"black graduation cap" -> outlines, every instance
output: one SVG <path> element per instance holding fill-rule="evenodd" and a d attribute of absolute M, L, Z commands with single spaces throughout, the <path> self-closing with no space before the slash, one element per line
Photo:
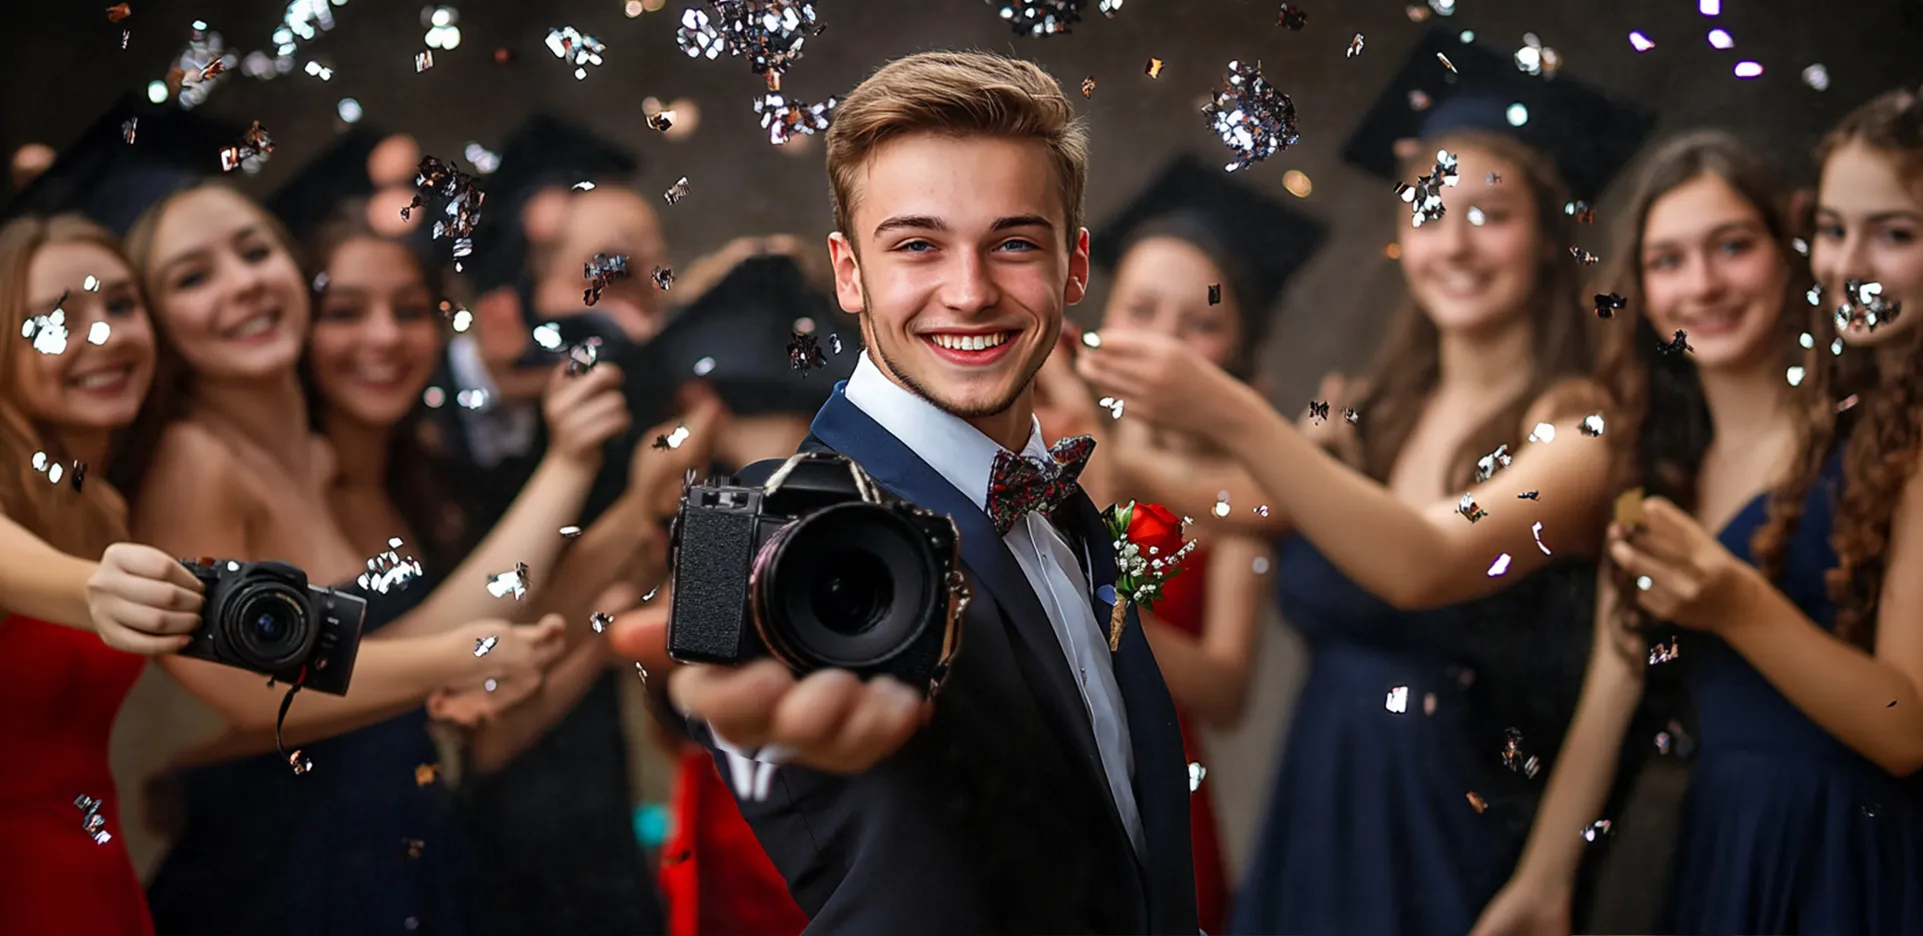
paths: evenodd
<path fill-rule="evenodd" d="M 1512 54 L 1479 43 L 1463 42 L 1457 31 L 1439 27 L 1430 31 L 1372 106 L 1342 150 L 1344 160 L 1381 177 L 1395 181 L 1399 166 L 1394 144 L 1403 139 L 1427 139 L 1469 128 L 1511 135 L 1553 160 L 1575 198 L 1594 201 L 1652 133 L 1657 117 L 1651 109 L 1560 74 L 1553 77 L 1532 76 L 1518 69 Z M 1429 106 L 1417 110 L 1411 98 L 1426 98 Z M 1437 58 L 1446 55 L 1454 71 Z"/>
<path fill-rule="evenodd" d="M 7 216 L 79 212 L 123 236 L 142 212 L 175 191 L 222 172 L 221 150 L 242 144 L 246 127 L 172 104 L 152 104 L 138 93 L 130 93 L 121 99 L 56 157 L 54 163 L 8 204 Z M 130 120 L 133 140 L 127 141 Z"/>
<path fill-rule="evenodd" d="M 638 155 L 581 127 L 543 112 L 529 116 L 504 142 L 496 170 L 477 184 L 486 195 L 482 220 L 475 230 L 474 284 L 478 294 L 515 282 L 524 272 L 528 242 L 521 223 L 522 208 L 544 187 L 631 176 L 641 168 Z"/>
<path fill-rule="evenodd" d="M 388 135 L 370 127 L 357 125 L 341 135 L 320 154 L 284 183 L 268 200 L 267 206 L 282 222 L 296 241 L 304 243 L 333 216 L 343 201 L 371 196 L 377 190 L 368 174 L 367 163 L 372 152 Z"/>
<path fill-rule="evenodd" d="M 642 400 L 669 404 L 682 381 L 700 378 L 712 387 L 731 412 L 743 415 L 779 413 L 812 414 L 827 400 L 835 383 L 852 374 L 861 346 L 858 329 L 835 330 L 838 308 L 832 298 L 814 288 L 792 258 L 773 254 L 744 259 L 709 291 L 675 313 L 632 362 L 621 362 L 631 382 L 630 408 Z M 796 324 L 803 319 L 813 321 L 813 335 L 826 365 L 803 371 L 792 366 L 788 347 L 796 340 Z"/>
<path fill-rule="evenodd" d="M 1225 172 L 1185 153 L 1172 163 L 1091 241 L 1092 261 L 1112 271 L 1135 241 L 1148 234 L 1170 235 L 1193 243 L 1221 267 L 1245 319 L 1244 336 L 1248 346 L 1259 345 L 1274 304 L 1289 278 L 1317 252 L 1327 232 L 1323 223 L 1291 208 L 1265 193 L 1230 178 Z"/>

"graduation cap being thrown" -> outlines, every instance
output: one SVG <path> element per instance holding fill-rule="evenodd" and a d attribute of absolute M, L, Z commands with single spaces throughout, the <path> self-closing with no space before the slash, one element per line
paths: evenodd
<path fill-rule="evenodd" d="M 1132 246 L 1151 236 L 1170 236 L 1196 246 L 1220 268 L 1226 281 L 1219 285 L 1234 298 L 1243 322 L 1244 349 L 1258 348 L 1271 321 L 1271 310 L 1289 279 L 1317 252 L 1326 234 L 1325 225 L 1190 155 L 1183 155 L 1170 165 L 1091 240 L 1092 261 L 1108 270 L 1116 270 Z M 1211 301 L 1220 299 L 1212 288 Z"/>
<path fill-rule="evenodd" d="M 284 225 L 295 242 L 311 249 L 332 223 L 350 221 L 383 237 L 394 237 L 416 253 L 426 267 L 438 269 L 447 254 L 436 251 L 431 225 L 420 210 L 415 210 L 412 225 L 399 214 L 413 192 L 418 151 L 409 138 L 395 136 L 366 125 L 358 125 L 341 134 L 267 199 L 267 207 Z M 375 160 L 410 163 L 399 178 L 392 175 L 397 169 L 390 166 L 385 187 L 373 177 Z M 349 212 L 361 212 L 362 218 L 348 218 Z M 310 262 L 319 263 L 321 258 L 309 257 Z"/>
<path fill-rule="evenodd" d="M 145 210 L 175 192 L 223 173 L 223 152 L 244 144 L 249 127 L 209 116 L 202 111 L 149 103 L 139 94 L 126 94 L 56 157 L 52 165 L 8 203 L 6 216 L 79 212 L 123 236 Z"/>
<path fill-rule="evenodd" d="M 1402 161 L 1397 144 L 1405 140 L 1432 140 L 1456 131 L 1473 130 L 1501 133 L 1517 139 L 1552 161 L 1575 198 L 1594 202 L 1649 137 L 1657 121 L 1654 110 L 1561 74 L 1533 76 L 1520 70 L 1513 55 L 1482 44 L 1467 42 L 1454 29 L 1432 28 L 1365 115 L 1342 150 L 1344 161 L 1395 182 Z"/>
<path fill-rule="evenodd" d="M 527 118 L 504 142 L 497 170 L 480 182 L 487 194 L 485 221 L 477 227 L 473 271 L 477 295 L 517 282 L 525 270 L 530 240 L 524 226 L 523 211 L 535 196 L 549 187 L 571 187 L 582 182 L 602 183 L 627 179 L 639 171 L 641 162 L 635 153 L 584 128 L 548 114 L 537 113 Z"/>

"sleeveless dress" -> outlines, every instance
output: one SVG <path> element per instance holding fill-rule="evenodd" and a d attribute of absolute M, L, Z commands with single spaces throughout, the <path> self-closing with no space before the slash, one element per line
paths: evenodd
<path fill-rule="evenodd" d="M 669 936 L 800 936 L 809 920 L 792 898 L 785 880 L 770 860 L 717 769 L 713 754 L 691 746 L 680 757 L 673 795 L 674 831 L 662 850 L 660 881 L 667 912 Z"/>
<path fill-rule="evenodd" d="M 1686 632 L 1677 641 L 1699 720 L 1698 755 L 1684 802 L 1666 931 L 1681 933 L 1923 934 L 1923 775 L 1897 779 L 1860 756 L 1807 717 L 1726 643 L 1709 634 Z M 1788 547 L 1780 590 L 1822 628 L 1833 627 L 1834 612 L 1822 576 L 1838 562 L 1829 542 L 1841 460 L 1833 458 L 1806 503 L 1805 514 Z M 1735 556 L 1748 561 L 1750 535 L 1766 519 L 1765 498 L 1759 496 L 1730 521 L 1718 538 Z"/>
<path fill-rule="evenodd" d="M 1593 565 L 1560 560 L 1496 595 L 1463 605 L 1418 612 L 1398 611 L 1352 582 L 1301 535 L 1278 543 L 1278 593 L 1283 616 L 1302 633 L 1312 656 L 1281 756 L 1264 827 L 1235 905 L 1231 932 L 1246 934 L 1433 934 L 1455 936 L 1465 933 L 1510 872 L 1573 706 L 1593 617 Z M 1526 714 L 1540 710 L 1521 733 L 1526 746 L 1513 771 L 1503 767 L 1504 723 Z M 1529 752 L 1541 759 L 1533 779 L 1523 773 Z"/>
<path fill-rule="evenodd" d="M 117 711 L 145 665 L 146 658 L 110 649 L 92 633 L 20 616 L 0 619 L 0 753 L 7 767 L 0 770 L 0 869 L 0 933 L 40 936 L 145 936 L 154 932 L 140 885 L 121 837 L 121 813 L 109 766 L 109 738 Z M 86 813 L 75 802 L 81 795 L 101 801 L 98 811 L 109 839 L 98 843 L 84 827 Z"/>
<path fill-rule="evenodd" d="M 1221 932 L 1226 921 L 1229 899 L 1229 887 L 1210 786 L 1205 779 L 1191 794 L 1191 842 L 1194 856 L 1199 927 L 1205 932 Z M 1183 563 L 1181 572 L 1168 580 L 1153 612 L 1161 621 L 1191 636 L 1200 636 L 1205 622 L 1205 604 L 1209 548 L 1199 544 Z M 1188 762 L 1207 768 L 1210 762 L 1202 751 L 1201 736 L 1178 708 L 1178 718 Z"/>
<path fill-rule="evenodd" d="M 186 827 L 148 888 L 156 929 L 163 936 L 359 936 L 484 933 L 468 847 L 443 780 L 417 783 L 416 767 L 440 760 L 422 708 L 379 723 L 302 747 L 313 769 L 296 776 L 285 759 L 272 753 L 192 769 L 180 776 Z M 369 594 L 364 634 L 376 633 L 427 597 L 436 583 L 429 577 L 389 595 Z"/>

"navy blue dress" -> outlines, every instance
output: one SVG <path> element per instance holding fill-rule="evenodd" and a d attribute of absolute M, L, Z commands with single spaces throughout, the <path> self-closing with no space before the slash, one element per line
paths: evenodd
<path fill-rule="evenodd" d="M 1853 751 L 1807 717 L 1721 639 L 1691 631 L 1679 638 L 1680 659 L 1700 719 L 1698 757 L 1682 810 L 1667 930 L 1679 933 L 1923 934 L 1923 777 L 1896 779 Z M 1780 589 L 1819 626 L 1832 627 L 1834 612 L 1822 577 L 1838 560 L 1829 543 L 1840 461 L 1833 458 L 1808 500 L 1802 522 L 1789 544 Z M 1718 538 L 1736 557 L 1748 560 L 1750 535 L 1766 519 L 1765 498 L 1759 497 L 1733 518 Z"/>
<path fill-rule="evenodd" d="M 166 858 L 148 891 L 158 936 L 421 936 L 470 936 L 483 932 L 469 851 L 445 781 L 417 784 L 416 767 L 439 762 L 424 709 L 416 709 L 387 721 L 302 747 L 313 768 L 296 776 L 285 759 L 274 753 L 197 768 L 180 777 L 186 817 L 185 831 Z M 390 595 L 370 595 L 365 630 L 372 633 L 403 615 L 433 590 L 433 581 L 419 580 Z"/>
<path fill-rule="evenodd" d="M 1312 655 L 1274 783 L 1269 812 L 1253 861 L 1236 897 L 1231 930 L 1244 934 L 1461 934 L 1467 932 L 1487 901 L 1507 878 L 1573 704 L 1593 614 L 1593 565 L 1559 561 L 1489 599 L 1423 612 L 1398 611 L 1352 582 L 1305 539 L 1294 535 L 1278 544 L 1278 584 L 1282 614 L 1304 636 Z M 1532 684 L 1547 706 L 1521 734 L 1524 744 L 1514 772 L 1503 769 L 1503 723 L 1522 719 L 1514 704 Z M 1524 771 L 1529 752 L 1541 758 L 1532 779 Z"/>

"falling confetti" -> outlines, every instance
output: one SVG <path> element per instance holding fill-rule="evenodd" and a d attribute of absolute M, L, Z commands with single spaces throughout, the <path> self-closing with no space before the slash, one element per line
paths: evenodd
<path fill-rule="evenodd" d="M 1342 415 L 1346 423 L 1352 426 L 1359 425 L 1359 412 L 1352 408 L 1343 408 Z"/>
<path fill-rule="evenodd" d="M 312 770 L 313 764 L 310 758 L 305 757 L 303 751 L 296 749 L 288 755 L 288 762 L 295 775 L 303 775 Z"/>
<path fill-rule="evenodd" d="M 417 787 L 424 787 L 433 783 L 438 777 L 440 768 L 436 765 L 423 763 L 416 766 L 414 773 L 414 777 Z"/>
<path fill-rule="evenodd" d="M 1808 66 L 1802 72 L 1802 79 L 1805 85 L 1818 92 L 1827 90 L 1830 84 L 1830 77 L 1825 66 L 1819 63 Z"/>
<path fill-rule="evenodd" d="M 831 334 L 829 337 L 831 352 L 837 355 L 841 354 L 843 350 L 842 342 L 838 334 Z"/>
<path fill-rule="evenodd" d="M 1494 171 L 1486 172 L 1485 183 L 1489 185 L 1494 185 L 1501 184 L 1502 178 L 1500 174 Z"/>
<path fill-rule="evenodd" d="M 110 22 L 117 23 L 121 22 L 126 19 L 131 15 L 131 9 L 129 3 L 121 3 L 106 9 L 106 15 Z"/>
<path fill-rule="evenodd" d="M 1604 433 L 1605 425 L 1604 417 L 1599 413 L 1585 416 L 1578 426 L 1579 432 L 1587 437 L 1599 437 Z"/>
<path fill-rule="evenodd" d="M 1489 515 L 1476 502 L 1472 493 L 1465 493 L 1459 500 L 1457 511 L 1472 524 Z"/>
<path fill-rule="evenodd" d="M 525 563 L 516 563 L 513 569 L 491 576 L 487 584 L 488 591 L 494 598 L 501 598 L 511 594 L 517 601 L 523 599 L 529 586 L 528 579 L 529 570 Z"/>
<path fill-rule="evenodd" d="M 1164 66 L 1164 62 L 1161 58 L 1150 57 L 1145 66 L 1145 74 L 1152 79 L 1158 78 Z"/>
<path fill-rule="evenodd" d="M 82 489 L 87 468 L 86 463 L 81 461 L 62 462 L 42 451 L 36 451 L 29 462 L 35 471 L 46 476 L 49 483 L 57 485 L 64 480 L 69 481 L 77 492 Z"/>
<path fill-rule="evenodd" d="M 1505 574 L 1512 560 L 1511 554 L 1505 552 L 1499 555 L 1486 572 L 1487 577 L 1499 577 Z"/>
<path fill-rule="evenodd" d="M 1480 814 L 1485 811 L 1487 805 L 1483 798 L 1477 793 L 1471 791 L 1466 794 L 1467 800 L 1476 813 Z"/>
<path fill-rule="evenodd" d="M 997 0 L 986 0 L 992 6 L 997 6 L 1000 18 L 1009 23 L 1016 35 L 1039 37 L 1069 34 L 1073 26 L 1081 22 L 1081 10 L 1086 0 L 1019 0 L 1015 2 L 1001 2 Z M 1099 0 L 1098 9 L 1110 18 L 1123 4 L 1123 0 Z"/>
<path fill-rule="evenodd" d="M 363 590 L 381 594 L 402 590 L 423 574 L 421 564 L 411 556 L 403 557 L 398 552 L 404 544 L 401 538 L 389 538 L 388 550 L 366 561 L 366 570 L 357 578 L 357 583 Z"/>
<path fill-rule="evenodd" d="M 1523 40 L 1524 44 L 1514 53 L 1514 62 L 1519 71 L 1532 76 L 1554 76 L 1561 64 L 1560 55 L 1552 48 L 1545 47 L 1535 33 L 1525 33 Z"/>
<path fill-rule="evenodd" d="M 402 854 L 409 860 L 419 859 L 425 846 L 426 842 L 416 839 L 402 839 Z"/>
<path fill-rule="evenodd" d="M 570 525 L 560 529 L 558 534 L 565 539 L 571 540 L 582 535 L 583 531 L 581 527 Z"/>
<path fill-rule="evenodd" d="M 1600 258 L 1579 247 L 1572 246 L 1569 250 L 1571 256 L 1577 259 L 1581 264 L 1588 265 L 1596 264 Z"/>
<path fill-rule="evenodd" d="M 497 635 L 492 635 L 484 638 L 476 638 L 475 643 L 475 647 L 473 653 L 476 658 L 482 657 L 489 653 L 498 643 L 499 639 Z"/>
<path fill-rule="evenodd" d="M 1680 657 L 1680 649 L 1676 638 L 1672 636 L 1667 643 L 1659 642 L 1650 648 L 1648 656 L 1648 665 L 1652 666 L 1673 661 Z"/>
<path fill-rule="evenodd" d="M 1751 79 L 1762 76 L 1764 69 L 1762 65 L 1754 61 L 1741 61 L 1734 66 L 1733 73 L 1738 79 Z"/>
<path fill-rule="evenodd" d="M 1406 713 L 1409 688 L 1405 686 L 1398 686 L 1390 689 L 1385 700 L 1385 707 L 1390 713 L 1401 714 Z"/>
<path fill-rule="evenodd" d="M 188 42 L 172 66 L 172 74 L 178 74 L 179 84 L 178 102 L 184 108 L 190 109 L 204 102 L 211 90 L 221 82 L 227 69 L 239 63 L 239 57 L 226 49 L 221 33 L 210 31 L 205 21 L 196 21 L 192 24 Z"/>
<path fill-rule="evenodd" d="M 601 339 L 597 337 L 590 337 L 585 342 L 570 346 L 566 351 L 567 362 L 566 375 L 570 377 L 578 377 L 592 370 L 598 361 Z"/>
<path fill-rule="evenodd" d="M 1300 6 L 1282 3 L 1278 13 L 1277 25 L 1293 31 L 1300 31 L 1306 26 L 1307 14 Z"/>
<path fill-rule="evenodd" d="M 1246 168 L 1300 142 L 1295 107 L 1289 95 L 1278 91 L 1263 78 L 1260 63 L 1230 61 L 1226 75 L 1203 110 L 1212 130 L 1236 155 L 1224 168 L 1231 172 Z"/>
<path fill-rule="evenodd" d="M 1540 422 L 1535 425 L 1527 438 L 1528 442 L 1553 442 L 1556 432 L 1554 425 L 1546 422 Z"/>
<path fill-rule="evenodd" d="M 676 181 L 664 194 L 664 198 L 669 205 L 677 204 L 690 193 L 690 186 L 688 178 L 684 176 Z"/>
<path fill-rule="evenodd" d="M 574 76 L 579 80 L 584 79 L 589 65 L 598 66 L 603 63 L 602 53 L 606 51 L 605 44 L 594 37 L 581 33 L 572 26 L 551 29 L 546 38 L 546 45 L 556 57 L 576 65 Z"/>
<path fill-rule="evenodd" d="M 498 689 L 499 684 L 497 680 L 493 678 L 488 678 L 483 683 L 483 688 L 485 692 L 492 693 Z"/>
<path fill-rule="evenodd" d="M 63 306 L 69 294 L 65 292 L 48 314 L 30 317 L 23 322 L 22 333 L 23 338 L 29 339 L 33 348 L 43 354 L 50 355 L 63 354 L 67 347 L 70 334 L 66 326 L 66 316 Z"/>
<path fill-rule="evenodd" d="M 1610 834 L 1612 827 L 1611 821 L 1606 819 L 1597 821 L 1583 828 L 1581 834 L 1585 840 L 1592 843 Z"/>
<path fill-rule="evenodd" d="M 1525 500 L 1539 500 L 1539 491 L 1533 490 L 1518 492 L 1517 498 Z"/>
<path fill-rule="evenodd" d="M 1442 187 L 1455 187 L 1459 181 L 1457 157 L 1445 150 L 1438 150 L 1432 173 L 1420 176 L 1413 184 L 1399 183 L 1395 186 L 1395 193 L 1403 201 L 1412 206 L 1412 226 L 1418 228 L 1427 222 L 1440 219 L 1446 212 L 1441 195 Z"/>
<path fill-rule="evenodd" d="M 1575 219 L 1581 224 L 1594 225 L 1594 208 L 1584 201 L 1577 200 L 1565 203 L 1564 214 Z"/>
<path fill-rule="evenodd" d="M 1098 406 L 1108 410 L 1112 419 L 1121 419 L 1125 408 L 1125 402 L 1122 398 L 1104 396 L 1097 401 Z"/>
<path fill-rule="evenodd" d="M 1206 767 L 1198 762 L 1192 762 L 1188 763 L 1189 773 L 1190 792 L 1194 793 L 1200 786 L 1207 773 Z"/>
<path fill-rule="evenodd" d="M 647 126 L 658 131 L 665 132 L 672 128 L 674 111 L 665 110 L 647 117 L 646 122 Z"/>
<path fill-rule="evenodd" d="M 1309 415 L 1313 423 L 1319 424 L 1327 419 L 1329 414 L 1329 403 L 1325 401 L 1318 401 L 1312 400 L 1309 405 Z"/>
<path fill-rule="evenodd" d="M 791 368 L 801 371 L 804 378 L 810 370 L 827 366 L 826 356 L 820 348 L 817 338 L 812 334 L 800 332 L 793 332 L 793 339 L 787 347 Z"/>
<path fill-rule="evenodd" d="M 223 171 L 231 171 L 236 168 L 246 167 L 253 172 L 274 151 L 274 145 L 266 128 L 258 121 L 254 121 L 246 132 L 241 143 L 221 150 L 220 159 Z"/>
<path fill-rule="evenodd" d="M 774 89 L 779 76 L 801 58 L 806 39 L 820 33 L 824 27 L 819 21 L 812 2 L 805 0 L 710 0 L 713 16 L 700 9 L 685 9 L 676 36 L 677 45 L 691 58 L 716 59 L 724 50 L 732 57 L 748 58 L 754 72 L 770 78 L 770 90 Z"/>
<path fill-rule="evenodd" d="M 1447 56 L 1443 52 L 1438 52 L 1435 57 L 1443 67 L 1453 74 L 1457 72 L 1456 68 Z"/>
<path fill-rule="evenodd" d="M 1598 318 L 1609 319 L 1613 317 L 1616 312 L 1626 308 L 1627 301 L 1625 297 L 1612 292 L 1605 294 L 1594 294 L 1594 311 Z"/>
<path fill-rule="evenodd" d="M 657 435 L 651 446 L 657 450 L 667 450 L 678 449 L 686 440 L 689 436 L 689 431 L 685 425 L 680 425 L 667 434 Z"/>
<path fill-rule="evenodd" d="M 831 115 L 839 100 L 831 96 L 823 103 L 811 105 L 790 104 L 783 95 L 771 92 L 756 98 L 752 107 L 760 117 L 762 127 L 769 131 L 770 144 L 785 145 L 795 134 L 812 135 L 826 130 L 833 119 Z"/>
<path fill-rule="evenodd" d="M 1364 48 L 1365 42 L 1363 33 L 1359 33 L 1354 34 L 1346 52 L 1345 57 L 1352 58 L 1360 55 Z"/>
<path fill-rule="evenodd" d="M 1638 53 L 1646 52 L 1655 47 L 1655 43 L 1640 31 L 1631 31 L 1628 37 L 1633 49 Z"/>
<path fill-rule="evenodd" d="M 1513 772 L 1520 772 L 1532 780 L 1540 770 L 1540 759 L 1534 755 L 1527 754 L 1523 749 L 1523 734 L 1517 729 L 1508 727 L 1505 731 L 1504 745 L 1501 755 L 1504 765 Z"/>
<path fill-rule="evenodd" d="M 1477 464 L 1477 483 L 1486 482 L 1498 472 L 1511 464 L 1512 458 L 1507 452 L 1507 444 L 1498 446 L 1495 451 L 1478 459 Z"/>
<path fill-rule="evenodd" d="M 1081 343 L 1086 347 L 1093 349 L 1097 349 L 1101 347 L 1101 341 L 1098 333 L 1091 331 L 1082 333 L 1081 338 Z"/>
<path fill-rule="evenodd" d="M 100 811 L 104 803 L 102 799 L 93 798 L 83 794 L 76 797 L 74 804 L 82 813 L 82 830 L 97 844 L 105 844 L 112 840 L 112 835 L 104 828 L 106 821 Z"/>
<path fill-rule="evenodd" d="M 432 228 L 433 239 L 448 237 L 454 241 L 454 256 L 458 259 L 471 253 L 474 227 L 482 217 L 480 209 L 486 195 L 475 185 L 475 178 L 449 164 L 429 155 L 424 156 L 418 168 L 415 183 L 416 192 L 409 204 L 401 209 L 402 220 L 410 220 L 413 209 L 426 207 L 430 200 L 441 201 L 444 218 L 436 220 Z"/>
<path fill-rule="evenodd" d="M 612 617 L 604 612 L 592 612 L 589 619 L 589 623 L 593 631 L 598 634 L 605 633 L 606 629 L 612 622 Z"/>
<path fill-rule="evenodd" d="M 1472 206 L 1467 209 L 1466 215 L 1469 222 L 1474 226 L 1480 227 L 1485 225 L 1486 217 L 1484 213 L 1479 207 Z"/>
<path fill-rule="evenodd" d="M 1532 535 L 1538 547 L 1545 556 L 1549 556 L 1553 555 L 1550 549 L 1542 542 L 1542 528 L 1543 524 L 1539 521 L 1532 523 Z"/>
<path fill-rule="evenodd" d="M 1208 285 L 1208 304 L 1212 306 L 1221 304 L 1221 285 L 1218 283 Z"/>
<path fill-rule="evenodd" d="M 663 291 L 670 290 L 674 281 L 674 274 L 671 268 L 660 266 L 651 268 L 650 275 L 657 288 Z"/>
<path fill-rule="evenodd" d="M 1661 354 L 1673 354 L 1687 352 L 1693 352 L 1693 347 L 1687 343 L 1687 333 L 1682 330 L 1677 330 L 1669 341 L 1659 342 L 1658 349 Z"/>
<path fill-rule="evenodd" d="M 416 54 L 415 59 L 415 69 L 417 73 L 421 73 L 432 68 L 434 61 L 432 52 L 428 50 L 424 50 Z"/>
<path fill-rule="evenodd" d="M 629 258 L 625 255 L 611 255 L 604 253 L 598 253 L 584 263 L 584 277 L 591 281 L 584 295 L 584 302 L 591 307 L 598 302 L 604 289 L 613 283 L 626 278 L 630 275 Z"/>
<path fill-rule="evenodd" d="M 1080 89 L 1085 99 L 1091 98 L 1096 86 L 1096 79 L 1091 75 L 1084 78 L 1080 85 Z"/>
<path fill-rule="evenodd" d="M 1845 301 L 1834 311 L 1837 329 L 1845 329 L 1860 323 L 1872 332 L 1878 327 L 1895 321 L 1901 312 L 1901 303 L 1886 297 L 1883 285 L 1878 282 L 1851 279 L 1845 283 Z"/>

